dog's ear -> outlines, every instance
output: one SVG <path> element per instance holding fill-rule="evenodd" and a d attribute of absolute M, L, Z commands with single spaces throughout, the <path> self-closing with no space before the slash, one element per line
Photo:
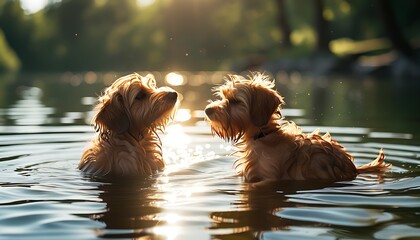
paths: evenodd
<path fill-rule="evenodd" d="M 264 89 L 254 88 L 255 93 L 253 93 L 250 105 L 250 117 L 253 124 L 258 127 L 261 127 L 267 124 L 271 117 L 284 103 L 282 97 L 274 91 L 268 91 Z"/>
<path fill-rule="evenodd" d="M 129 127 L 129 118 L 124 107 L 122 95 L 117 93 L 111 98 L 110 98 L 103 103 L 98 105 L 98 112 L 93 119 L 96 131 L 105 132 L 108 130 L 118 133 L 122 133 L 127 131 Z"/>

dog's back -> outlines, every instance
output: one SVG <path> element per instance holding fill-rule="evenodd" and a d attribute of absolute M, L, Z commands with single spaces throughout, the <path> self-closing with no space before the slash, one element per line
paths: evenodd
<path fill-rule="evenodd" d="M 346 152 L 342 146 L 334 141 L 317 134 L 307 134 L 299 133 L 298 128 L 286 134 L 280 131 L 270 134 L 261 139 L 247 141 L 246 149 L 238 154 L 244 156 L 234 163 L 238 172 L 242 172 L 247 181 L 253 182 L 263 180 L 312 180 L 316 179 L 333 180 L 350 180 L 355 178 L 358 173 L 354 164 L 352 156 Z M 298 134 L 292 134 L 296 130 Z"/>
<path fill-rule="evenodd" d="M 85 172 L 92 175 L 105 177 L 108 176 L 126 176 L 124 177 L 144 176 L 151 175 L 164 168 L 165 164 L 163 160 L 158 137 L 150 137 L 139 142 L 134 139 L 127 138 L 114 138 L 106 140 L 100 139 L 94 139 L 92 146 L 85 151 L 81 159 L 79 166 L 80 169 Z"/>

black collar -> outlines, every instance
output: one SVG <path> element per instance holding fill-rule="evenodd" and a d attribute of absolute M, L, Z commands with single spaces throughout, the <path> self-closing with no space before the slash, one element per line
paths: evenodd
<path fill-rule="evenodd" d="M 256 140 L 260 139 L 268 135 L 277 131 L 277 129 L 267 132 L 263 132 L 262 129 L 258 134 L 254 135 L 253 139 Z"/>

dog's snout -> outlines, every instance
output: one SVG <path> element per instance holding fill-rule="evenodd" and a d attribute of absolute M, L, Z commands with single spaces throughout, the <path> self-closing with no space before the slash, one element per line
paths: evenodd
<path fill-rule="evenodd" d="M 166 99 L 175 101 L 175 99 L 176 101 L 178 96 L 177 92 L 168 92 L 165 96 Z"/>
<path fill-rule="evenodd" d="M 214 108 L 206 108 L 205 110 L 205 114 L 209 117 L 214 114 L 215 111 Z"/>

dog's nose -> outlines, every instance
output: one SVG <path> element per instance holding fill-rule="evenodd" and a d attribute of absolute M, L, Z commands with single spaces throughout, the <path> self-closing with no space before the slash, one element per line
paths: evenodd
<path fill-rule="evenodd" d="M 178 96 L 177 92 L 168 92 L 165 96 L 166 99 L 175 101 L 175 99 L 176 101 Z"/>
<path fill-rule="evenodd" d="M 214 108 L 206 108 L 205 110 L 205 114 L 209 117 L 215 112 Z"/>

